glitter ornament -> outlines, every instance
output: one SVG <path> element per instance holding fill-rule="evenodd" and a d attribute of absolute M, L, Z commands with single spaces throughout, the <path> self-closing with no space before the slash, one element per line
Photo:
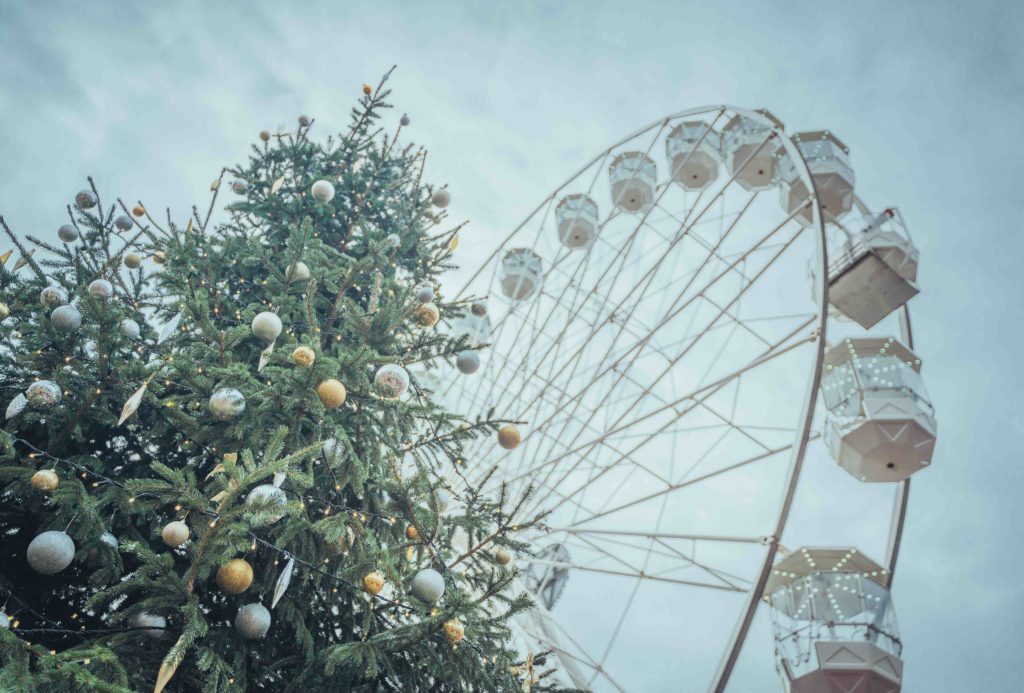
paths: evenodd
<path fill-rule="evenodd" d="M 419 600 L 428 604 L 434 604 L 442 597 L 445 589 L 444 579 L 440 573 L 433 569 L 427 568 L 419 571 L 413 578 L 410 588 L 410 593 Z"/>
<path fill-rule="evenodd" d="M 75 306 L 69 305 L 64 305 L 56 308 L 51 312 L 50 319 L 51 323 L 55 329 L 64 332 L 71 332 L 76 330 L 82 325 L 82 318 L 80 312 Z"/>
<path fill-rule="evenodd" d="M 377 391 L 383 399 L 397 399 L 404 395 L 408 388 L 410 383 L 410 378 L 406 370 L 396 364 L 388 364 L 381 367 L 376 373 L 374 377 L 374 384 Z"/>
<path fill-rule="evenodd" d="M 75 544 L 69 535 L 64 532 L 52 530 L 43 532 L 35 537 L 29 545 L 26 554 L 27 560 L 32 569 L 41 574 L 52 575 L 60 572 L 69 566 L 75 555 Z"/>
<path fill-rule="evenodd" d="M 311 272 L 308 266 L 303 261 L 297 261 L 287 269 L 285 275 L 286 282 L 303 282 L 308 281 L 311 277 Z"/>
<path fill-rule="evenodd" d="M 451 199 L 450 193 L 445 189 L 441 189 L 434 192 L 431 198 L 432 205 L 442 209 L 447 207 L 450 203 Z"/>
<path fill-rule="evenodd" d="M 133 225 L 133 222 L 129 216 L 122 214 L 115 218 L 114 224 L 116 228 L 122 231 L 127 231 L 131 229 Z"/>
<path fill-rule="evenodd" d="M 5 413 L 5 418 L 8 420 L 22 413 L 28 404 L 28 400 L 23 393 L 19 393 L 9 404 Z"/>
<path fill-rule="evenodd" d="M 379 572 L 373 571 L 364 576 L 362 582 L 364 589 L 371 594 L 376 595 L 380 593 L 384 585 L 384 578 Z"/>
<path fill-rule="evenodd" d="M 428 285 L 424 285 L 419 287 L 418 287 L 416 295 L 419 302 L 424 304 L 433 302 L 435 295 L 434 289 Z"/>
<path fill-rule="evenodd" d="M 126 318 L 120 322 L 120 331 L 130 339 L 134 339 L 138 338 L 141 332 L 141 327 L 134 319 Z"/>
<path fill-rule="evenodd" d="M 413 314 L 413 319 L 417 325 L 426 328 L 434 327 L 440 318 L 440 314 L 439 310 L 435 304 L 431 302 L 422 304 L 416 308 Z"/>
<path fill-rule="evenodd" d="M 335 379 L 328 379 L 319 384 L 317 388 L 317 393 L 320 400 L 326 409 L 337 409 L 344 403 L 347 396 L 347 391 L 343 384 Z"/>
<path fill-rule="evenodd" d="M 501 447 L 507 450 L 515 449 L 521 443 L 521 437 L 520 433 L 515 425 L 509 424 L 498 430 L 498 442 Z"/>
<path fill-rule="evenodd" d="M 56 472 L 50 469 L 43 469 L 34 473 L 31 479 L 31 484 L 34 490 L 45 492 L 51 492 L 57 488 L 59 484 L 59 478 Z"/>
<path fill-rule="evenodd" d="M 253 318 L 251 326 L 252 332 L 257 338 L 267 342 L 272 342 L 279 336 L 282 331 L 283 327 L 281 320 L 277 315 L 269 311 L 265 311 L 258 314 Z"/>
<path fill-rule="evenodd" d="M 216 575 L 216 583 L 223 592 L 232 595 L 240 594 L 249 588 L 253 581 L 254 575 L 251 565 L 243 559 L 238 558 L 230 560 L 219 568 Z"/>
<path fill-rule="evenodd" d="M 141 256 L 138 253 L 130 252 L 124 255 L 124 265 L 130 269 L 135 269 L 141 266 L 142 260 Z"/>
<path fill-rule="evenodd" d="M 234 388 L 224 387 L 214 391 L 209 400 L 209 409 L 214 418 L 220 421 L 229 421 L 238 418 L 244 412 L 246 405 L 245 399 L 241 392 Z"/>
<path fill-rule="evenodd" d="M 444 622 L 443 627 L 444 632 L 447 639 L 450 643 L 455 644 L 464 638 L 464 627 L 459 620 L 454 618 Z"/>
<path fill-rule="evenodd" d="M 172 548 L 176 548 L 182 545 L 188 540 L 190 533 L 188 525 L 182 521 L 177 520 L 168 523 L 162 530 L 161 535 L 162 539 L 166 545 Z"/>
<path fill-rule="evenodd" d="M 421 536 L 415 525 L 410 524 L 406 528 L 405 534 L 408 540 L 412 541 L 417 542 L 421 541 Z"/>
<path fill-rule="evenodd" d="M 90 295 L 96 298 L 105 300 L 110 299 L 113 295 L 113 285 L 108 281 L 104 279 L 97 279 L 90 283 L 87 290 Z"/>
<path fill-rule="evenodd" d="M 480 358 L 478 352 L 474 350 L 460 351 L 456 356 L 456 363 L 458 370 L 464 374 L 471 374 L 476 372 L 480 366 Z"/>
<path fill-rule="evenodd" d="M 334 438 L 329 438 L 323 441 L 322 448 L 322 453 L 325 461 L 331 466 L 336 466 L 345 460 L 347 456 L 347 448 L 343 443 Z"/>
<path fill-rule="evenodd" d="M 307 346 L 298 346 L 293 352 L 291 356 L 292 361 L 298 366 L 303 368 L 307 368 L 313 365 L 315 361 L 315 353 L 313 349 Z"/>
<path fill-rule="evenodd" d="M 265 507 L 275 505 L 282 508 L 287 504 L 287 497 L 284 491 L 278 487 L 271 484 L 261 484 L 252 489 L 249 493 L 246 499 L 246 505 L 250 506 L 257 504 Z M 270 522 L 276 522 L 282 518 L 285 513 L 275 513 L 270 516 Z"/>
<path fill-rule="evenodd" d="M 59 240 L 65 243 L 71 243 L 77 240 L 80 234 L 77 228 L 71 224 L 65 224 L 60 226 L 57 233 Z"/>
<path fill-rule="evenodd" d="M 272 621 L 270 613 L 262 604 L 248 604 L 239 609 L 234 622 L 235 629 L 246 639 L 262 639 L 269 630 Z"/>
<path fill-rule="evenodd" d="M 317 202 L 326 203 L 331 201 L 336 193 L 334 187 L 328 180 L 318 180 L 311 186 L 311 195 Z"/>
<path fill-rule="evenodd" d="M 500 565 L 505 566 L 509 565 L 513 558 L 512 552 L 505 548 L 499 548 L 494 555 L 496 560 Z"/>
<path fill-rule="evenodd" d="M 148 637 L 154 639 L 159 639 L 163 637 L 167 625 L 165 617 L 151 614 L 147 612 L 141 612 L 132 617 L 130 624 L 133 628 L 142 629 L 141 632 Z"/>
<path fill-rule="evenodd" d="M 96 206 L 97 202 L 95 194 L 88 190 L 82 190 L 75 195 L 75 204 L 81 209 L 90 209 Z"/>
<path fill-rule="evenodd" d="M 40 293 L 39 299 L 42 304 L 48 307 L 54 307 L 62 305 L 67 302 L 67 292 L 61 287 L 52 285 L 43 289 Z"/>
<path fill-rule="evenodd" d="M 37 408 L 44 409 L 52 407 L 61 401 L 62 393 L 61 389 L 55 382 L 48 380 L 41 380 L 32 383 L 27 389 L 25 394 L 29 404 Z"/>

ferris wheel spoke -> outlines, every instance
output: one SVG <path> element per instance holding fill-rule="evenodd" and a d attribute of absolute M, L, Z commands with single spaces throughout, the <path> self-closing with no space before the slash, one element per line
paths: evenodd
<path fill-rule="evenodd" d="M 658 582 L 730 592 L 741 593 L 748 592 L 743 589 L 719 584 L 646 574 L 641 571 L 626 571 L 616 570 L 580 565 L 572 562 L 554 561 L 543 559 L 531 559 L 530 563 L 566 568 L 571 570 Z"/>

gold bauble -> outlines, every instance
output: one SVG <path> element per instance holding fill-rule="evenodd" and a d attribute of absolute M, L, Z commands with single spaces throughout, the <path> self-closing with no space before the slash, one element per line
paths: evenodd
<path fill-rule="evenodd" d="M 515 425 L 509 424 L 498 430 L 498 442 L 501 447 L 507 450 L 515 449 L 521 443 L 521 437 L 520 433 Z"/>
<path fill-rule="evenodd" d="M 262 141 L 266 142 L 270 140 L 271 135 L 269 131 L 264 130 L 260 132 L 259 136 Z"/>
<path fill-rule="evenodd" d="M 51 492 L 57 488 L 59 483 L 59 478 L 56 472 L 50 469 L 43 469 L 34 473 L 31 479 L 31 483 L 33 488 L 38 491 Z"/>
<path fill-rule="evenodd" d="M 237 558 L 229 561 L 219 568 L 216 575 L 216 581 L 221 590 L 228 594 L 237 595 L 248 589 L 252 583 L 254 575 L 251 565 L 243 559 Z"/>
<path fill-rule="evenodd" d="M 372 94 L 372 87 L 368 84 L 363 84 L 362 89 L 363 93 L 368 96 Z"/>
<path fill-rule="evenodd" d="M 445 635 L 449 642 L 453 644 L 459 642 L 464 636 L 464 627 L 458 619 L 453 618 L 443 623 L 443 627 Z"/>
<path fill-rule="evenodd" d="M 10 315 L 10 310 L 7 304 L 3 302 L 0 302 L 0 320 L 5 319 Z"/>
<path fill-rule="evenodd" d="M 494 554 L 495 558 L 499 564 L 503 566 L 507 566 L 512 560 L 513 556 L 512 552 L 505 548 L 500 548 Z"/>
<path fill-rule="evenodd" d="M 408 540 L 417 542 L 421 541 L 421 536 L 415 525 L 411 524 L 407 526 L 405 533 Z"/>
<path fill-rule="evenodd" d="M 328 379 L 319 384 L 317 388 L 317 393 L 324 406 L 328 409 L 336 409 L 344 403 L 347 395 L 346 389 L 342 383 L 335 379 Z"/>
<path fill-rule="evenodd" d="M 315 353 L 313 349 L 307 346 L 298 346 L 293 352 L 291 356 L 292 361 L 297 365 L 304 368 L 312 366 L 315 360 Z"/>
<path fill-rule="evenodd" d="M 152 256 L 153 261 L 158 264 L 165 264 L 165 256 L 163 251 L 155 251 Z"/>
<path fill-rule="evenodd" d="M 426 328 L 432 327 L 440 320 L 440 313 L 438 308 L 433 302 L 422 304 L 417 307 L 413 314 L 413 319 L 417 325 Z"/>
<path fill-rule="evenodd" d="M 125 266 L 131 269 L 135 269 L 141 266 L 142 260 L 141 256 L 138 253 L 130 252 L 124 256 L 124 262 Z"/>
<path fill-rule="evenodd" d="M 376 595 L 380 593 L 384 585 L 384 578 L 380 573 L 373 571 L 364 576 L 363 581 L 364 589 L 371 594 Z"/>
<path fill-rule="evenodd" d="M 167 523 L 162 530 L 161 535 L 162 539 L 166 545 L 172 548 L 176 548 L 182 545 L 188 540 L 190 532 L 188 525 L 183 521 L 178 520 Z"/>
<path fill-rule="evenodd" d="M 145 213 L 145 208 L 141 204 L 134 206 L 132 211 L 133 215 L 137 217 L 142 217 Z"/>

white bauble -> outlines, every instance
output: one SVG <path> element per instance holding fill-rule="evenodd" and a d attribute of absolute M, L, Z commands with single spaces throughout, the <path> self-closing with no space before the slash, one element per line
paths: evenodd
<path fill-rule="evenodd" d="M 214 391 L 209 400 L 209 408 L 214 418 L 220 421 L 228 421 L 238 418 L 244 412 L 246 405 L 245 399 L 241 392 L 234 388 L 227 387 L 223 387 Z"/>
<path fill-rule="evenodd" d="M 280 318 L 275 314 L 268 311 L 264 311 L 255 316 L 252 322 L 251 327 L 253 334 L 260 339 L 267 342 L 272 342 L 279 336 L 283 328 Z"/>
<path fill-rule="evenodd" d="M 318 180 L 311 186 L 311 193 L 314 200 L 325 203 L 331 201 L 336 193 L 334 187 L 328 180 Z"/>
<path fill-rule="evenodd" d="M 129 318 L 124 318 L 120 324 L 120 329 L 122 333 L 130 339 L 134 339 L 138 338 L 141 332 L 141 328 L 138 322 Z"/>
<path fill-rule="evenodd" d="M 299 125 L 302 127 L 306 127 L 310 126 L 311 122 L 311 118 L 307 115 L 300 115 L 298 119 Z"/>
<path fill-rule="evenodd" d="M 140 612 L 133 617 L 130 623 L 133 628 L 144 629 L 141 632 L 148 637 L 155 639 L 160 639 L 164 635 L 167 623 L 164 617 L 144 612 Z"/>
<path fill-rule="evenodd" d="M 417 298 L 422 304 L 431 303 L 435 297 L 434 289 L 428 285 L 424 285 L 417 288 Z"/>
<path fill-rule="evenodd" d="M 308 281 L 311 277 L 311 272 L 308 266 L 303 261 L 297 261 L 287 269 L 285 275 L 286 281 L 293 282 L 303 282 Z"/>
<path fill-rule="evenodd" d="M 259 639 L 265 636 L 271 626 L 271 613 L 261 604 L 247 604 L 239 609 L 234 624 L 235 629 L 246 639 Z"/>
<path fill-rule="evenodd" d="M 451 196 L 447 190 L 443 189 L 434 192 L 431 199 L 433 205 L 439 208 L 445 208 L 450 204 Z"/>
<path fill-rule="evenodd" d="M 471 374 L 476 372 L 480 366 L 480 358 L 478 352 L 474 350 L 466 350 L 458 353 L 456 357 L 456 364 L 459 371 L 465 374 Z"/>
<path fill-rule="evenodd" d="M 62 531 L 50 530 L 37 535 L 28 546 L 26 555 L 29 565 L 38 573 L 52 575 L 60 572 L 69 566 L 75 555 L 75 544 L 69 535 Z"/>
<path fill-rule="evenodd" d="M 387 364 L 379 369 L 374 377 L 374 383 L 380 395 L 386 399 L 396 399 L 402 396 L 407 390 L 409 386 L 410 380 L 408 373 L 402 367 L 395 364 Z"/>
<path fill-rule="evenodd" d="M 252 489 L 249 493 L 246 499 L 246 504 L 251 505 L 256 504 L 267 505 L 268 501 L 283 508 L 287 502 L 287 498 L 285 492 L 278 487 L 271 484 L 262 484 Z M 276 522 L 283 517 L 283 513 L 271 515 L 271 522 Z"/>
<path fill-rule="evenodd" d="M 54 307 L 62 305 L 66 303 L 68 299 L 67 293 L 62 287 L 56 286 L 48 286 L 41 291 L 39 297 L 42 304 L 48 307 Z"/>
<path fill-rule="evenodd" d="M 82 325 L 82 316 L 78 309 L 72 305 L 64 305 L 56 307 L 51 313 L 50 318 L 51 323 L 55 329 L 65 332 L 71 332 L 76 330 Z"/>
<path fill-rule="evenodd" d="M 433 569 L 427 568 L 419 571 L 413 578 L 410 589 L 411 594 L 418 599 L 428 604 L 434 604 L 442 597 L 445 589 L 445 585 L 443 577 L 440 573 Z"/>
<path fill-rule="evenodd" d="M 91 296 L 105 300 L 111 298 L 113 295 L 113 285 L 109 281 L 102 279 L 96 279 L 88 285 L 88 292 Z"/>
<path fill-rule="evenodd" d="M 50 408 L 59 403 L 62 397 L 62 392 L 59 386 L 54 381 L 48 380 L 39 380 L 31 384 L 27 389 L 25 395 L 28 403 L 34 407 L 42 409 Z"/>
<path fill-rule="evenodd" d="M 323 456 L 328 465 L 335 466 L 344 461 L 347 455 L 347 448 L 343 443 L 334 438 L 329 438 L 323 441 L 322 448 Z"/>
<path fill-rule="evenodd" d="M 65 224 L 60 226 L 57 233 L 60 240 L 65 243 L 71 243 L 77 240 L 80 235 L 79 230 L 73 224 Z"/>
<path fill-rule="evenodd" d="M 384 239 L 384 243 L 386 247 L 393 250 L 399 248 L 401 244 L 401 237 L 397 234 L 393 233 L 387 235 Z"/>
<path fill-rule="evenodd" d="M 11 620 L 7 613 L 4 610 L 0 609 L 0 628 L 6 629 L 10 629 Z"/>
<path fill-rule="evenodd" d="M 100 537 L 100 542 L 107 545 L 116 550 L 118 547 L 118 541 L 116 537 L 112 533 L 108 532 L 104 532 Z"/>
<path fill-rule="evenodd" d="M 10 419 L 21 414 L 28 405 L 28 400 L 24 393 L 19 393 L 9 404 L 5 413 L 5 418 L 9 420 Z"/>
<path fill-rule="evenodd" d="M 116 228 L 122 231 L 127 231 L 131 229 L 133 225 L 133 223 L 130 217 L 123 214 L 115 218 L 114 223 Z"/>
<path fill-rule="evenodd" d="M 78 207 L 82 209 L 89 209 L 93 207 L 97 204 L 97 199 L 94 193 L 88 190 L 82 190 L 75 195 L 75 202 Z"/>
<path fill-rule="evenodd" d="M 175 548 L 179 547 L 187 541 L 189 537 L 190 531 L 188 526 L 185 522 L 176 520 L 168 523 L 162 530 L 161 534 L 163 542 L 170 547 Z"/>

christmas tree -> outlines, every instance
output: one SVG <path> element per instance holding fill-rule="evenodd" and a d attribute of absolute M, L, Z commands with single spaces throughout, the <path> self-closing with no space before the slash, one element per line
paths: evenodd
<path fill-rule="evenodd" d="M 140 203 L 105 204 L 93 183 L 75 197 L 56 243 L 16 234 L 0 219 L 14 248 L 2 257 L 0 376 L 9 404 L 0 444 L 2 566 L 0 580 L 0 690 L 167 691 L 510 690 L 546 687 L 509 646 L 510 618 L 531 604 L 514 586 L 512 552 L 525 549 L 516 534 L 540 519 L 518 516 L 526 497 L 484 497 L 462 479 L 464 442 L 495 433 L 510 448 L 518 441 L 513 421 L 465 420 L 435 403 L 417 375 L 456 359 L 463 374 L 475 370 L 477 346 L 440 328 L 449 320 L 485 311 L 484 304 L 446 304 L 437 277 L 449 266 L 460 228 L 447 225 L 448 191 L 423 183 L 425 151 L 399 142 L 406 115 L 393 133 L 382 125 L 389 108 L 385 77 L 376 89 L 366 85 L 346 131 L 322 144 L 311 138 L 312 119 L 302 116 L 296 131 L 262 132 L 247 164 L 221 171 L 209 206 L 186 221 L 159 220 Z M 210 222 L 224 193 L 232 196 L 222 223 Z"/>

